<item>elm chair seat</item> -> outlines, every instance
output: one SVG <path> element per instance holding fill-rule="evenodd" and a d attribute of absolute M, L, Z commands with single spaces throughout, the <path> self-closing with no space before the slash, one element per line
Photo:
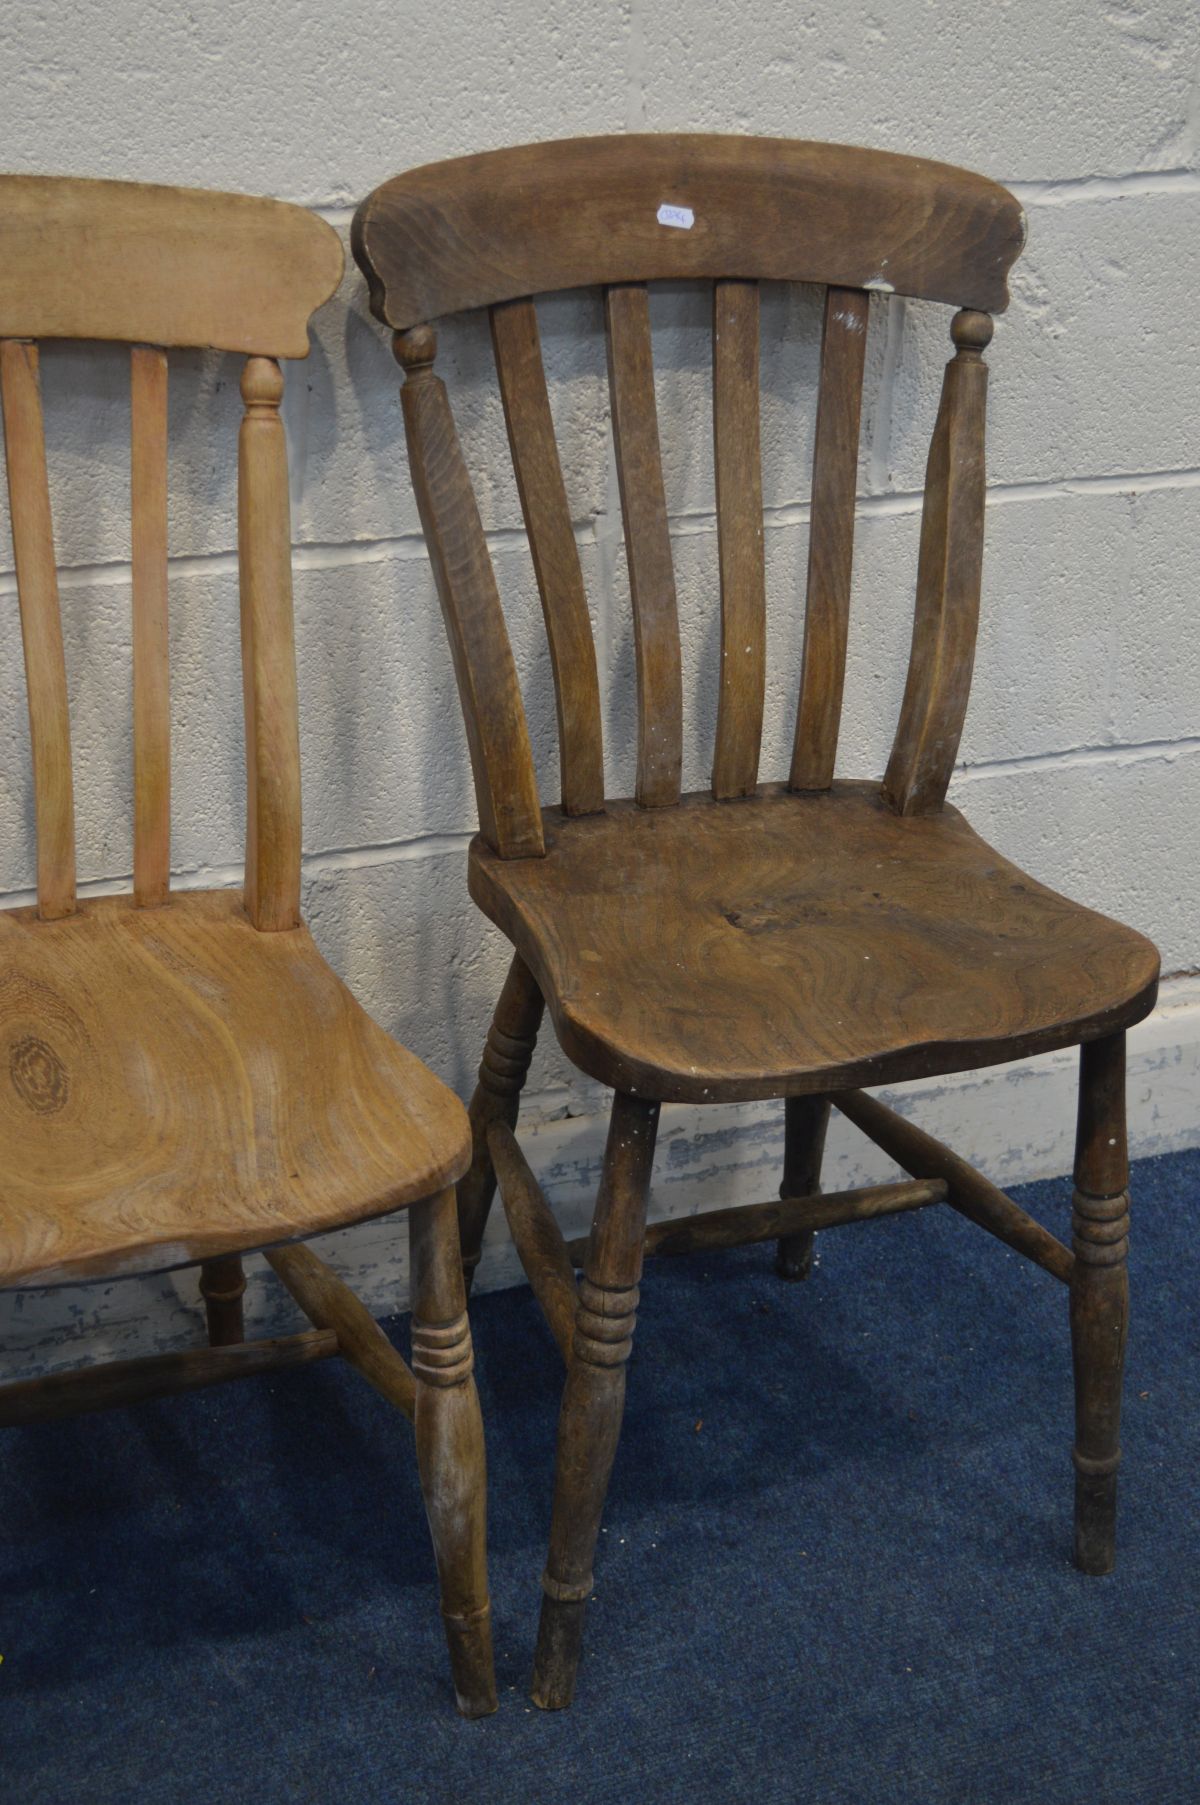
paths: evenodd
<path fill-rule="evenodd" d="M 1074 1043 L 1141 1019 L 1154 997 L 1159 956 L 1145 937 L 1046 888 L 993 850 L 952 806 L 930 816 L 899 816 L 880 799 L 878 785 L 840 780 L 827 791 L 800 796 L 772 786 L 734 804 L 690 794 L 676 808 L 648 810 L 612 801 L 604 813 L 569 819 L 556 809 L 544 812 L 546 853 L 541 859 L 502 860 L 478 836 L 471 845 L 470 895 L 508 937 L 534 975 L 563 1050 L 588 1076 L 619 1090 L 690 1104 L 797 1095 L 961 1070 Z"/>
<path fill-rule="evenodd" d="M 458 1179 L 469 1160 L 466 1110 L 432 1073 L 372 1021 L 317 951 L 305 926 L 280 934 L 259 933 L 246 914 L 240 891 L 176 893 L 165 907 L 144 910 L 122 895 L 85 900 L 71 916 L 44 923 L 32 907 L 0 916 L 0 1287 L 155 1270 L 329 1230 L 427 1198 Z"/>

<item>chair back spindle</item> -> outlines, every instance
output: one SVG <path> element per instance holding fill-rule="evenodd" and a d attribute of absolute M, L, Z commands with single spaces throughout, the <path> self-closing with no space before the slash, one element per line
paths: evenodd
<path fill-rule="evenodd" d="M 603 810 L 604 784 L 600 700 L 596 660 L 583 578 L 552 420 L 534 302 L 525 297 L 500 304 L 490 310 L 493 347 L 513 464 L 543 611 L 554 677 L 558 723 L 562 807 L 569 816 Z"/>
<path fill-rule="evenodd" d="M 290 517 L 286 447 L 279 410 L 284 384 L 277 360 L 260 356 L 248 358 L 240 381 L 244 413 L 238 438 L 238 540 L 247 780 L 246 906 L 255 926 L 271 932 L 298 925 L 301 849 L 300 777 L 297 681 L 293 633 Z"/>
<path fill-rule="evenodd" d="M 800 791 L 828 789 L 832 782 L 839 731 L 847 652 L 861 408 L 869 304 L 866 292 L 832 287 L 826 291 L 811 491 L 810 532 L 801 687 L 789 788 Z"/>
<path fill-rule="evenodd" d="M 170 880 L 170 717 L 168 641 L 167 438 L 168 371 L 166 353 L 156 347 L 131 347 L 131 555 L 134 787 L 134 896 L 139 906 L 158 906 L 168 899 Z"/>
<path fill-rule="evenodd" d="M 55 920 L 75 912 L 76 888 L 73 783 L 66 674 L 39 377 L 38 345 L 8 338 L 0 344 L 0 383 L 13 543 L 27 687 L 37 843 L 37 908 L 42 919 Z"/>
<path fill-rule="evenodd" d="M 764 712 L 766 669 L 766 606 L 759 398 L 759 291 L 757 282 L 718 279 L 713 286 L 713 388 L 714 456 L 721 608 L 721 640 L 717 727 L 712 777 L 713 795 L 719 799 L 751 795 L 756 791 Z"/>
<path fill-rule="evenodd" d="M 901 814 L 933 813 L 942 807 L 963 730 L 972 677 L 981 588 L 985 491 L 985 434 L 987 371 L 982 355 L 994 332 L 991 318 L 981 311 L 961 310 L 951 324 L 956 353 L 947 365 L 927 467 L 911 653 L 901 714 L 883 785 L 884 798 Z"/>
<path fill-rule="evenodd" d="M 393 349 L 405 373 L 401 396 L 414 490 L 449 637 L 468 738 L 481 828 L 487 840 L 504 856 L 526 856 L 544 851 L 533 762 L 522 700 L 495 577 L 471 483 L 465 467 L 444 384 L 432 371 L 438 343 L 431 328 L 419 328 L 395 335 Z"/>
<path fill-rule="evenodd" d="M 644 283 L 608 287 L 605 296 L 605 324 L 613 436 L 633 614 L 637 688 L 638 740 L 635 797 L 645 807 L 667 806 L 679 801 L 682 767 L 682 675 L 673 563 L 662 470 L 647 292 Z"/>
<path fill-rule="evenodd" d="M 403 393 L 412 471 L 462 696 L 484 837 L 503 857 L 544 850 L 528 736 L 499 596 L 443 385 L 432 373 L 437 318 L 487 306 L 516 479 L 538 582 L 556 685 L 564 814 L 589 813 L 604 806 L 597 661 L 548 399 L 534 303 L 541 292 L 592 286 L 603 291 L 611 421 L 628 564 L 637 686 L 637 804 L 657 809 L 680 800 L 683 738 L 681 644 L 655 393 L 647 283 L 656 280 L 713 282 L 713 423 L 721 641 L 712 795 L 729 802 L 757 793 L 766 688 L 766 597 L 759 380 L 761 282 L 811 282 L 825 289 L 812 489 L 804 643 L 789 788 L 822 792 L 833 784 L 846 670 L 860 427 L 871 293 L 953 304 L 956 354 L 948 370 L 929 457 L 910 668 L 883 796 L 902 815 L 939 809 L 955 760 L 969 689 L 978 604 L 983 516 L 984 349 L 1025 231 L 1019 204 L 1001 187 L 969 172 L 913 158 L 798 141 L 645 134 L 521 147 L 418 168 L 381 185 L 356 212 L 351 241 L 377 316 L 390 326 L 408 375 Z"/>

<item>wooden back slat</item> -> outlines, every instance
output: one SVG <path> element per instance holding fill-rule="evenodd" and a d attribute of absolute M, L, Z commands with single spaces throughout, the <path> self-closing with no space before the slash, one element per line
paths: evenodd
<path fill-rule="evenodd" d="M 513 463 L 544 615 L 554 676 L 559 736 L 562 807 L 570 815 L 597 812 L 604 807 L 604 778 L 599 683 L 587 601 L 549 403 L 535 307 L 532 299 L 520 298 L 491 309 L 492 338 Z"/>
<path fill-rule="evenodd" d="M 605 318 L 613 433 L 634 619 L 638 704 L 637 802 L 645 807 L 668 806 L 679 800 L 682 768 L 682 674 L 675 586 L 660 450 L 647 293 L 642 283 L 610 287 L 605 293 Z"/>
<path fill-rule="evenodd" d="M 76 888 L 73 787 L 67 689 L 36 344 L 8 339 L 0 342 L 0 382 L 13 544 L 24 652 L 31 743 L 36 824 L 38 913 L 44 920 L 56 919 L 74 912 Z"/>
<path fill-rule="evenodd" d="M 168 900 L 170 876 L 170 723 L 167 584 L 167 357 L 160 348 L 131 347 L 131 492 L 134 811 L 134 896 L 139 906 L 156 906 Z"/>
<path fill-rule="evenodd" d="M 766 621 L 759 393 L 759 290 L 756 282 L 725 280 L 713 284 L 713 390 L 715 473 L 721 602 L 721 656 L 717 729 L 712 779 L 713 795 L 719 799 L 753 794 L 756 790 L 764 708 L 766 659 Z"/>
<path fill-rule="evenodd" d="M 861 407 L 869 302 L 865 292 L 830 287 L 826 295 L 822 341 L 820 383 L 811 488 L 810 532 L 802 678 L 789 786 L 793 790 L 827 790 L 833 778 L 844 685 L 850 602 Z"/>
<path fill-rule="evenodd" d="M 443 382 L 432 371 L 437 339 L 431 330 L 421 328 L 395 336 L 394 350 L 406 373 L 402 401 L 411 472 L 424 534 L 448 634 L 469 743 L 481 830 L 488 843 L 503 857 L 539 856 L 544 850 L 541 817 L 526 719 L 501 604 L 472 486 L 464 462 Z"/>
<path fill-rule="evenodd" d="M 293 623 L 289 489 L 285 435 L 278 411 L 284 383 L 277 361 L 257 356 L 247 359 L 240 384 L 245 410 L 239 436 L 238 538 L 247 777 L 246 909 L 257 929 L 279 932 L 300 923 L 301 816 L 298 705 Z"/>
<path fill-rule="evenodd" d="M 900 718 L 884 782 L 884 797 L 901 814 L 929 814 L 941 808 L 953 769 L 969 697 L 980 601 L 985 493 L 984 450 L 987 374 L 981 355 L 992 335 L 992 322 L 986 314 L 966 310 L 956 315 L 951 328 L 958 352 L 946 367 L 939 409 L 927 466 L 911 656 Z"/>

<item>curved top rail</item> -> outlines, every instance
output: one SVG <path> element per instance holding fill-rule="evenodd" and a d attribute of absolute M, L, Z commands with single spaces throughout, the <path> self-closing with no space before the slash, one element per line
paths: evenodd
<path fill-rule="evenodd" d="M 499 301 L 556 289 L 657 279 L 736 277 L 818 282 L 840 287 L 874 289 L 991 312 L 1008 305 L 1006 275 L 1025 241 L 1024 216 L 1017 200 L 996 182 L 949 165 L 875 150 L 796 140 L 692 134 L 626 134 L 528 145 L 427 165 L 385 181 L 358 208 L 352 230 L 352 250 L 370 286 L 373 312 L 395 331 Z"/>
<path fill-rule="evenodd" d="M 38 175 L 0 175 L 0 338 L 112 340 L 298 358 L 308 354 L 308 318 L 336 289 L 345 263 L 341 243 L 332 227 L 301 207 L 268 199 L 149 184 Z"/>

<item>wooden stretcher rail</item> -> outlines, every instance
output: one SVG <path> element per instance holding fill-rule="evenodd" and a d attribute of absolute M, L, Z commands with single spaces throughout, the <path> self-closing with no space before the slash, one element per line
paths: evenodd
<path fill-rule="evenodd" d="M 412 1420 L 415 1414 L 416 1384 L 411 1369 L 392 1345 L 379 1324 L 346 1283 L 308 1247 L 299 1243 L 266 1250 L 264 1256 L 293 1298 L 317 1329 L 334 1332 L 341 1355 L 377 1390 Z"/>
<path fill-rule="evenodd" d="M 0 1427 L 11 1427 L 141 1402 L 179 1392 L 308 1364 L 339 1353 L 338 1337 L 332 1330 L 316 1330 L 274 1339 L 266 1339 L 220 1348 L 206 1348 L 109 1363 L 10 1384 L 0 1388 Z"/>
<path fill-rule="evenodd" d="M 946 1202 L 953 1208 L 1062 1281 L 1069 1283 L 1074 1263 L 1073 1253 L 960 1156 L 889 1108 L 861 1091 L 846 1091 L 832 1098 L 839 1110 L 904 1169 L 916 1177 L 944 1179 L 948 1187 Z"/>
<path fill-rule="evenodd" d="M 557 1222 L 508 1123 L 496 1122 L 488 1130 L 488 1145 L 494 1164 L 502 1202 L 519 1258 L 565 1362 L 570 1364 L 579 1296 L 569 1252 Z"/>
<path fill-rule="evenodd" d="M 946 1185 L 936 1181 L 880 1185 L 725 1209 L 652 1224 L 647 1230 L 643 1251 L 646 1256 L 681 1254 L 753 1244 L 800 1232 L 821 1230 L 851 1222 L 925 1207 L 946 1199 Z M 568 1243 L 568 1252 L 578 1266 L 587 1244 L 585 1236 Z"/>

